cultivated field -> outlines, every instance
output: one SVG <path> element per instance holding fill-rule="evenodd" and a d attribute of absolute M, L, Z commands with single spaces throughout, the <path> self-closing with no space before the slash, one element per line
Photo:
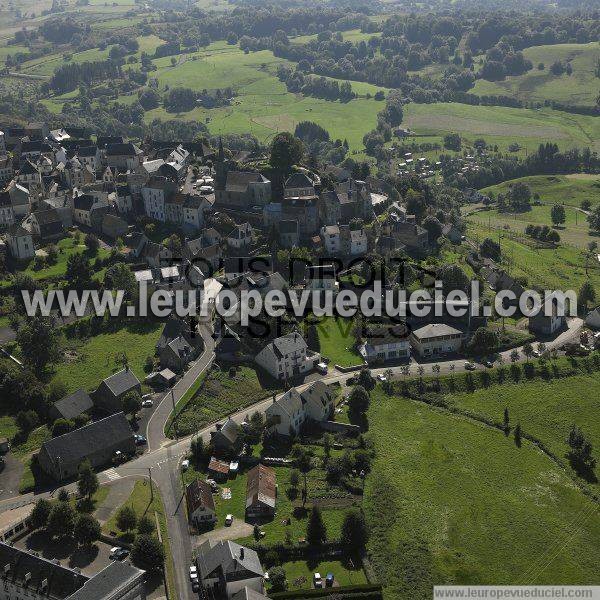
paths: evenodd
<path fill-rule="evenodd" d="M 370 429 L 377 432 L 375 439 L 377 455 L 366 489 L 365 508 L 372 528 L 370 546 L 372 561 L 389 597 L 412 599 L 430 598 L 432 584 L 595 584 L 600 559 L 594 550 L 600 542 L 600 522 L 597 517 L 597 506 L 585 497 L 566 473 L 526 441 L 519 447 L 502 433 L 461 417 L 439 411 L 419 403 L 375 392 L 369 413 Z"/>
<path fill-rule="evenodd" d="M 590 146 L 595 149 L 600 149 L 600 120 L 593 117 L 574 115 L 549 109 L 531 110 L 500 107 L 473 106 L 457 103 L 415 104 L 411 103 L 405 106 L 404 124 L 420 134 L 441 135 L 457 131 L 468 142 L 472 143 L 475 139 L 482 138 L 489 144 L 497 144 L 504 152 L 511 143 L 516 142 L 529 152 L 536 150 L 542 141 L 554 141 L 562 148 Z"/>
<path fill-rule="evenodd" d="M 508 77 L 503 81 L 495 82 L 479 80 L 472 92 L 478 95 L 509 95 L 524 101 L 537 101 L 552 100 L 567 104 L 578 105 L 594 105 L 598 94 L 598 80 L 594 74 L 595 63 L 600 57 L 600 45 L 596 42 L 585 44 L 561 44 L 531 47 L 523 51 L 525 57 L 532 61 L 534 68 L 523 75 Z M 570 76 L 566 74 L 556 76 L 551 73 L 550 66 L 556 61 L 569 62 L 574 72 Z M 543 71 L 537 68 L 541 62 L 544 66 Z"/>

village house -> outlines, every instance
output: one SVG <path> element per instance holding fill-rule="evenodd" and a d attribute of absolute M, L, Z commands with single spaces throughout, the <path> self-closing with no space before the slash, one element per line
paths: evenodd
<path fill-rule="evenodd" d="M 122 410 L 122 399 L 127 393 L 135 391 L 141 394 L 141 384 L 133 372 L 128 366 L 103 380 L 100 385 L 92 395 L 95 406 L 109 413 L 117 412 Z"/>
<path fill-rule="evenodd" d="M 91 217 L 92 207 L 96 204 L 96 200 L 91 194 L 82 194 L 74 197 L 73 200 L 73 218 L 76 223 L 89 227 L 91 227 Z"/>
<path fill-rule="evenodd" d="M 224 424 L 217 424 L 215 431 L 211 432 L 211 442 L 217 453 L 222 454 L 233 454 L 238 447 L 238 442 L 240 431 L 239 425 L 232 419 L 228 418 Z"/>
<path fill-rule="evenodd" d="M 206 234 L 207 230 L 203 230 L 198 238 L 185 241 L 183 248 L 183 258 L 198 266 L 207 273 L 214 272 L 218 269 L 222 256 L 222 252 L 220 242 L 220 235 L 214 230 L 218 237 L 214 238 Z"/>
<path fill-rule="evenodd" d="M 337 225 L 331 225 L 327 226 L 322 226 L 320 234 L 326 251 L 329 256 L 339 254 L 341 245 L 340 227 Z"/>
<path fill-rule="evenodd" d="M 35 255 L 35 247 L 32 234 L 20 225 L 13 225 L 8 230 L 6 237 L 7 244 L 11 254 L 16 260 L 27 260 L 33 258 Z"/>
<path fill-rule="evenodd" d="M 334 408 L 334 395 L 329 389 L 327 385 L 321 381 L 315 381 L 305 391 L 299 392 L 297 388 L 292 388 L 271 404 L 265 411 L 267 430 L 280 436 L 297 435 L 305 423 L 310 420 L 318 423 L 329 420 L 333 416 Z"/>
<path fill-rule="evenodd" d="M 275 516 L 275 512 L 277 495 L 276 474 L 274 469 L 259 463 L 247 473 L 247 486 L 245 512 L 247 520 L 256 520 L 271 519 Z"/>
<path fill-rule="evenodd" d="M 128 231 L 129 225 L 120 216 L 108 213 L 103 215 L 101 227 L 101 231 L 103 235 L 112 240 L 115 240 L 124 236 Z"/>
<path fill-rule="evenodd" d="M 365 254 L 368 249 L 368 239 L 364 227 L 360 227 L 359 229 L 351 229 L 349 225 L 343 225 L 339 227 L 340 233 L 340 251 L 342 255 L 349 256 L 357 256 Z"/>
<path fill-rule="evenodd" d="M 256 552 L 231 541 L 219 541 L 212 545 L 210 540 L 206 540 L 198 549 L 196 562 L 199 581 L 203 591 L 203 597 L 218 599 L 229 600 L 246 588 L 258 594 L 264 594 L 264 570 Z"/>
<path fill-rule="evenodd" d="M 255 357 L 255 362 L 276 379 L 283 380 L 291 378 L 310 372 L 320 360 L 320 354 L 309 351 L 305 341 L 299 333 L 295 332 L 275 339 L 265 346 Z"/>
<path fill-rule="evenodd" d="M 291 248 L 299 246 L 299 239 L 298 222 L 294 220 L 281 220 L 278 228 L 279 232 L 279 241 L 282 248 Z"/>
<path fill-rule="evenodd" d="M 20 218 L 25 217 L 31 213 L 31 196 L 29 190 L 25 187 L 18 184 L 14 179 L 8 185 L 5 191 L 9 193 L 15 219 L 15 223 Z"/>
<path fill-rule="evenodd" d="M 0 227 L 8 227 L 15 224 L 15 217 L 13 207 L 11 201 L 10 194 L 5 191 L 0 192 Z"/>
<path fill-rule="evenodd" d="M 11 158 L 7 157 L 2 157 L 4 158 L 0 158 L 0 183 L 5 183 L 13 179 L 14 173 L 13 162 Z"/>
<path fill-rule="evenodd" d="M 88 167 L 91 171 L 96 172 L 101 168 L 101 153 L 97 146 L 86 146 L 78 149 L 76 155 L 79 162 L 83 167 Z"/>
<path fill-rule="evenodd" d="M 213 525 L 217 521 L 215 504 L 211 487 L 208 483 L 196 479 L 186 486 L 186 502 L 188 521 L 200 531 L 208 525 Z"/>
<path fill-rule="evenodd" d="M 39 210 L 34 212 L 28 217 L 26 221 L 31 227 L 32 233 L 44 242 L 55 241 L 64 236 L 64 229 L 62 221 L 58 212 L 54 209 L 48 209 L 44 210 Z"/>
<path fill-rule="evenodd" d="M 87 392 L 80 388 L 73 393 L 55 402 L 49 409 L 49 415 L 52 420 L 61 419 L 71 420 L 82 414 L 91 412 L 93 408 L 93 404 L 92 400 Z"/>
<path fill-rule="evenodd" d="M 134 454 L 136 449 L 133 434 L 124 413 L 119 412 L 65 434 L 44 442 L 38 454 L 38 464 L 43 471 L 57 481 L 61 481 L 77 475 L 79 467 L 84 461 L 88 460 L 93 468 L 100 467 L 110 463 L 117 451 L 127 454 Z"/>
<path fill-rule="evenodd" d="M 129 142 L 125 143 L 112 143 L 107 145 L 105 152 L 105 159 L 107 166 L 125 171 L 134 169 L 140 166 L 143 159 L 143 153 L 135 144 Z"/>
<path fill-rule="evenodd" d="M 432 323 L 419 328 L 413 331 L 410 336 L 411 344 L 416 353 L 423 358 L 458 352 L 461 348 L 464 340 L 464 335 L 463 331 L 449 325 L 440 323 Z"/>
<path fill-rule="evenodd" d="M 229 171 L 226 175 L 225 183 L 223 188 L 217 186 L 215 193 L 216 204 L 225 208 L 236 210 L 246 210 L 256 206 L 263 207 L 271 201 L 271 182 L 260 173 L 248 172 Z"/>
<path fill-rule="evenodd" d="M 210 460 L 208 465 L 207 472 L 210 477 L 216 481 L 222 482 L 227 480 L 229 476 L 230 467 L 230 463 L 227 461 L 221 460 L 213 456 Z"/>
<path fill-rule="evenodd" d="M 406 325 L 402 324 L 388 326 L 374 327 L 368 330 L 365 342 L 363 342 L 359 348 L 359 352 L 363 359 L 369 363 L 382 363 L 388 361 L 410 358 L 410 348 L 409 333 Z"/>
<path fill-rule="evenodd" d="M 141 193 L 144 204 L 145 215 L 162 222 L 167 221 L 166 204 L 170 197 L 177 193 L 177 185 L 163 177 L 153 177 L 141 188 Z"/>
<path fill-rule="evenodd" d="M 246 249 L 252 244 L 253 238 L 253 230 L 250 224 L 246 222 L 242 224 L 237 224 L 229 234 L 225 238 L 226 242 L 229 247 L 237 250 Z"/>
<path fill-rule="evenodd" d="M 20 167 L 16 180 L 20 184 L 27 188 L 31 194 L 38 195 L 42 190 L 42 180 L 41 173 L 35 165 L 28 160 L 26 160 Z"/>
<path fill-rule="evenodd" d="M 542 304 L 541 310 L 535 315 L 529 318 L 529 331 L 543 336 L 552 336 L 562 329 L 566 326 L 566 320 L 567 308 L 562 299 L 554 294 L 549 295 L 551 296 L 545 298 Z M 548 303 L 548 309 L 545 307 Z"/>

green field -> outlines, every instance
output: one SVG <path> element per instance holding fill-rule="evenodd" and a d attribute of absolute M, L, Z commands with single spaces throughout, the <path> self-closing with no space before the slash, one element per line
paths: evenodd
<path fill-rule="evenodd" d="M 596 42 L 585 44 L 562 44 L 538 46 L 525 49 L 522 54 L 533 63 L 533 69 L 522 75 L 507 77 L 504 81 L 494 82 L 479 80 L 471 92 L 478 95 L 506 95 L 515 97 L 523 101 L 537 101 L 552 100 L 571 105 L 594 105 L 598 94 L 598 80 L 594 74 L 596 60 L 600 58 L 600 45 Z M 556 61 L 570 62 L 574 72 L 570 75 L 555 76 L 550 71 L 550 66 Z M 544 63 L 544 70 L 538 70 L 538 63 Z"/>
<path fill-rule="evenodd" d="M 587 278 L 585 268 L 586 260 L 584 250 L 568 245 L 561 245 L 554 249 L 544 249 L 536 248 L 534 244 L 529 245 L 529 241 L 522 234 L 517 237 L 512 237 L 510 232 L 495 228 L 469 223 L 468 228 L 468 237 L 479 243 L 488 237 L 501 242 L 503 257 L 503 264 L 510 268 L 510 272 L 513 277 L 524 276 L 529 286 L 538 289 L 551 289 L 562 290 L 573 289 L 577 291 Z M 600 265 L 592 260 L 589 264 L 589 277 L 596 289 L 600 289 Z"/>
<path fill-rule="evenodd" d="M 363 363 L 363 358 L 352 348 L 354 344 L 354 338 L 352 335 L 352 320 L 335 319 L 330 317 L 322 319 L 317 326 L 320 344 L 320 353 L 325 357 L 330 359 L 331 363 L 347 367 Z"/>
<path fill-rule="evenodd" d="M 552 226 L 551 215 L 552 203 L 539 206 L 533 206 L 531 210 L 525 212 L 515 213 L 500 212 L 496 210 L 483 210 L 474 212 L 469 215 L 469 220 L 474 223 L 483 226 L 491 225 L 504 230 L 511 230 L 518 234 L 522 234 L 528 224 Z M 589 242 L 598 240 L 597 236 L 590 233 L 586 215 L 578 209 L 566 206 L 565 210 L 566 222 L 557 229 L 563 243 L 569 244 L 581 248 L 586 248 Z"/>
<path fill-rule="evenodd" d="M 600 446 L 600 374 L 595 372 L 588 375 L 580 375 L 552 381 L 541 381 L 496 385 L 470 393 L 451 394 L 446 397 L 451 404 L 473 413 L 481 414 L 498 421 L 502 421 L 504 408 L 508 407 L 512 424 L 520 423 L 524 431 L 542 441 L 556 455 L 563 459 L 568 449 L 566 442 L 569 430 L 574 423 L 580 426 L 595 448 Z"/>
<path fill-rule="evenodd" d="M 71 54 L 68 62 L 62 54 L 53 54 L 29 61 L 22 64 L 21 71 L 28 74 L 37 75 L 51 76 L 55 70 L 59 67 L 69 63 L 78 64 L 85 62 L 89 62 L 105 60 L 108 58 L 110 47 L 104 50 L 97 48 Z M 165 42 L 155 35 L 138 36 L 139 49 L 135 56 L 140 57 L 142 52 L 146 52 L 152 54 L 158 46 Z"/>
<path fill-rule="evenodd" d="M 600 120 L 594 117 L 570 114 L 549 109 L 530 110 L 500 107 L 472 106 L 458 103 L 410 104 L 405 106 L 403 123 L 419 134 L 442 135 L 453 132 L 459 132 L 468 143 L 472 143 L 475 139 L 482 138 L 489 144 L 497 144 L 501 150 L 506 150 L 511 143 L 516 142 L 529 152 L 536 150 L 541 142 L 548 141 L 556 142 L 561 148 L 580 147 L 589 146 L 593 149 L 600 150 Z"/>
<path fill-rule="evenodd" d="M 375 439 L 377 456 L 366 486 L 365 508 L 371 527 L 370 551 L 372 562 L 389 598 L 431 599 L 431 585 L 439 584 L 592 584 L 597 582 L 600 558 L 595 550 L 600 542 L 600 522 L 597 517 L 597 507 L 574 486 L 569 476 L 526 441 L 519 447 L 502 433 L 456 415 L 435 410 L 426 405 L 376 392 L 369 413 L 370 428 L 378 433 Z"/>
<path fill-rule="evenodd" d="M 277 66 L 288 62 L 274 57 L 271 51 L 262 51 L 245 54 L 236 46 L 232 46 L 223 41 L 217 41 L 199 52 L 180 56 L 176 65 L 171 66 L 171 56 L 154 60 L 159 69 L 150 75 L 157 79 L 161 89 L 183 86 L 198 90 L 231 87 L 237 95 L 231 106 L 212 109 L 196 108 L 188 112 L 173 114 L 161 107 L 147 112 L 144 117 L 148 123 L 157 118 L 165 120 L 175 118 L 200 121 L 207 125 L 212 134 L 239 133 L 251 133 L 266 143 L 278 131 L 293 131 L 297 123 L 304 120 L 311 120 L 325 127 L 334 139 L 347 139 L 352 151 L 362 150 L 362 136 L 376 126 L 378 113 L 383 107 L 383 103 L 364 97 L 368 93 L 373 95 L 381 88 L 365 83 L 353 83 L 353 88 L 361 97 L 346 103 L 336 102 L 289 93 L 285 85 L 276 78 Z M 63 61 L 62 57 L 46 58 L 44 63 L 32 61 L 24 65 L 28 73 L 48 74 Z M 44 105 L 53 112 L 60 112 L 63 103 L 77 98 L 78 92 L 72 92 L 43 101 Z M 98 53 L 98 49 L 74 55 L 73 60 L 79 61 L 86 60 Z M 129 103 L 135 101 L 136 95 L 119 97 L 119 102 Z"/>
<path fill-rule="evenodd" d="M 79 388 L 90 391 L 96 389 L 101 381 L 113 373 L 123 368 L 121 363 L 115 358 L 119 353 L 126 352 L 130 367 L 141 382 L 145 378 L 144 365 L 147 356 L 154 356 L 156 343 L 160 336 L 163 324 L 149 321 L 141 324 L 125 324 L 118 330 L 99 334 L 83 340 L 75 339 L 68 340 L 63 361 L 56 365 L 53 379 L 62 382 L 66 385 L 69 394 Z"/>
<path fill-rule="evenodd" d="M 541 201 L 548 204 L 561 203 L 571 206 L 580 207 L 583 200 L 588 200 L 593 205 L 600 203 L 600 175 L 583 174 L 559 175 L 546 175 L 532 176 L 511 180 L 483 189 L 483 194 L 506 194 L 511 186 L 518 182 L 524 183 L 530 187 L 532 195 L 539 194 Z"/>

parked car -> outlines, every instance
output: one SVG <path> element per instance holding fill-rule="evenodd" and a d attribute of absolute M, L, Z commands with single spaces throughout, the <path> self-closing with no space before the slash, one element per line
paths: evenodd
<path fill-rule="evenodd" d="M 153 406 L 153 402 L 151 399 L 147 399 L 142 401 L 141 406 L 144 408 L 151 407 Z"/>
<path fill-rule="evenodd" d="M 326 575 L 325 584 L 325 586 L 328 587 L 333 587 L 334 581 L 334 574 L 330 572 Z"/>
<path fill-rule="evenodd" d="M 377 379 L 381 382 L 385 382 L 387 381 L 387 377 L 383 374 L 379 374 L 378 376 L 377 374 Z"/>
<path fill-rule="evenodd" d="M 493 368 L 494 364 L 491 360 L 487 359 L 483 359 L 482 364 L 487 368 Z"/>
<path fill-rule="evenodd" d="M 320 573 L 316 572 L 315 572 L 313 576 L 313 580 L 314 588 L 322 588 L 323 586 L 323 582 Z"/>
<path fill-rule="evenodd" d="M 147 439 L 145 436 L 137 434 L 134 435 L 135 444 L 139 446 L 140 445 L 146 445 L 147 443 Z"/>
<path fill-rule="evenodd" d="M 229 514 L 227 514 L 225 520 L 225 526 L 231 526 L 233 522 L 234 518 L 233 515 Z"/>
<path fill-rule="evenodd" d="M 181 468 L 184 472 L 185 471 L 189 468 L 190 464 L 190 461 L 186 459 L 181 462 Z"/>
<path fill-rule="evenodd" d="M 194 593 L 198 593 L 200 588 L 198 580 L 194 580 L 193 582 L 192 580 L 192 590 Z"/>
<path fill-rule="evenodd" d="M 198 581 L 198 577 L 197 568 L 195 565 L 191 565 L 189 569 L 189 574 L 191 582 Z"/>
<path fill-rule="evenodd" d="M 213 493 L 217 493 L 219 489 L 218 486 L 218 485 L 214 479 L 206 479 L 206 483 L 210 486 Z"/>
<path fill-rule="evenodd" d="M 467 370 L 474 370 L 476 369 L 476 365 L 473 363 L 469 361 L 467 361 L 466 363 L 465 361 L 464 368 Z"/>
<path fill-rule="evenodd" d="M 126 558 L 129 554 L 129 550 L 119 547 L 112 547 L 110 553 L 109 558 L 115 560 L 122 560 Z"/>

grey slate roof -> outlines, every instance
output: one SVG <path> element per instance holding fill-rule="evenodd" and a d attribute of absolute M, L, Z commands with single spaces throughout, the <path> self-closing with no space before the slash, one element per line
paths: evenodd
<path fill-rule="evenodd" d="M 224 573 L 235 569 L 239 570 L 243 569 L 261 577 L 265 574 L 256 552 L 231 541 L 221 541 L 211 548 L 209 540 L 198 548 L 198 557 L 197 562 L 200 576 L 203 580 L 220 566 Z M 241 550 L 243 547 L 243 558 L 241 558 Z"/>
<path fill-rule="evenodd" d="M 75 462 L 81 462 L 89 455 L 106 446 L 128 441 L 133 435 L 128 422 L 123 412 L 119 412 L 110 416 L 65 434 L 44 442 L 43 447 L 53 460 L 57 457 Z"/>
<path fill-rule="evenodd" d="M 90 211 L 95 202 L 95 198 L 91 195 L 87 194 L 82 195 L 78 196 L 73 199 L 73 206 L 75 210 L 79 210 Z"/>
<path fill-rule="evenodd" d="M 73 593 L 82 588 L 88 579 L 87 577 L 44 558 L 32 554 L 4 543 L 0 541 L 0 561 L 3 571 L 3 579 L 27 590 L 27 594 L 31 594 L 32 597 L 46 597 L 58 600 L 71 598 Z M 5 565 L 11 565 L 8 573 L 4 574 Z M 27 573 L 31 574 L 29 581 L 25 583 L 25 577 Z M 48 586 L 42 592 L 44 580 Z"/>
<path fill-rule="evenodd" d="M 141 384 L 131 369 L 124 369 L 110 376 L 103 381 L 114 395 L 117 397 Z"/>
<path fill-rule="evenodd" d="M 143 575 L 142 571 L 123 561 L 112 561 L 109 565 L 95 575 L 88 581 L 76 593 L 69 597 L 69 600 L 105 600 L 105 598 L 114 598 L 112 594 L 122 589 L 124 591 L 139 578 Z"/>
<path fill-rule="evenodd" d="M 77 391 L 54 403 L 54 409 L 58 411 L 64 419 L 71 419 L 83 413 L 88 411 L 93 407 L 93 403 L 90 397 L 86 391 L 82 389 L 78 389 Z"/>
<path fill-rule="evenodd" d="M 238 592 L 232 596 L 231 600 L 268 600 L 268 597 L 246 586 Z"/>
<path fill-rule="evenodd" d="M 235 192 L 246 192 L 250 183 L 262 182 L 267 183 L 267 179 L 259 173 L 249 172 L 230 171 L 227 175 L 226 185 L 225 187 L 226 191 Z"/>
<path fill-rule="evenodd" d="M 308 176 L 303 173 L 294 173 L 286 180 L 284 184 L 285 188 L 306 188 L 313 187 L 313 182 Z"/>
<path fill-rule="evenodd" d="M 307 346 L 300 333 L 294 332 L 278 338 L 276 338 L 271 342 L 275 353 L 278 358 L 280 358 L 287 354 L 289 354 L 296 350 L 300 346 Z"/>
<path fill-rule="evenodd" d="M 438 323 L 432 323 L 413 331 L 413 335 L 418 339 L 425 339 L 442 336 L 451 335 L 462 334 L 462 331 L 446 324 Z"/>
<path fill-rule="evenodd" d="M 239 427 L 233 419 L 229 418 L 220 429 L 220 433 L 232 444 L 236 442 L 239 432 Z"/>

